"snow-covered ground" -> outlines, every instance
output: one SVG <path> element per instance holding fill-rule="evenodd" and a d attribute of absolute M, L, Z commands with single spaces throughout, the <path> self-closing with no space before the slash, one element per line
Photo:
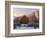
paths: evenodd
<path fill-rule="evenodd" d="M 16 27 L 16 29 L 21 29 L 19 30 L 23 29 L 21 30 L 30 29 L 34 29 L 34 27 Z"/>
<path fill-rule="evenodd" d="M 17 25 L 14 25 L 15 30 L 16 29 L 21 29 L 19 30 L 23 29 L 22 30 L 28 29 L 32 29 L 36 28 L 34 29 L 39 28 L 39 23 L 35 23 L 37 24 L 21 24 L 20 27 L 17 23 Z"/>

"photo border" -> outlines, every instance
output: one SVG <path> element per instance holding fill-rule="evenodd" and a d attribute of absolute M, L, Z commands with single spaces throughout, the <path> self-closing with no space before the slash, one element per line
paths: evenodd
<path fill-rule="evenodd" d="M 11 30 L 10 33 L 15 33 L 16 32 L 16 33 L 27 33 L 28 32 L 28 33 L 32 33 L 32 32 L 42 32 L 42 6 L 23 6 L 23 5 L 10 5 L 10 13 L 11 13 L 11 16 L 10 16 L 11 17 L 10 20 L 11 20 L 11 22 L 10 22 L 10 28 L 11 28 Z M 28 29 L 28 31 L 27 30 L 17 30 L 17 29 L 14 30 L 13 28 L 13 21 L 12 21 L 13 20 L 13 8 L 29 8 L 29 9 L 39 9 L 39 15 L 40 17 L 39 17 L 39 29 L 38 28 L 37 29 L 31 29 L 30 30 Z M 41 30 L 40 29 L 41 29 Z M 33 30 L 33 31 L 32 30 Z M 20 32 L 19 32 L 20 31 Z M 21 32 L 22 31 L 22 32 Z"/>
<path fill-rule="evenodd" d="M 32 36 L 41 35 L 45 35 L 45 3 L 37 3 L 29 2 L 25 2 L 13 1 L 5 1 L 5 37 L 12 37 L 25 36 Z M 42 6 L 42 13 L 43 11 L 42 16 L 42 21 L 43 19 L 42 24 L 42 32 L 34 33 L 21 33 L 23 34 L 18 33 L 14 34 L 10 34 L 10 18 L 9 20 L 10 16 L 10 12 L 9 14 L 10 8 L 9 6 L 13 4 L 16 5 L 27 5 L 32 6 L 30 5 L 37 6 L 35 5 L 40 6 Z"/>

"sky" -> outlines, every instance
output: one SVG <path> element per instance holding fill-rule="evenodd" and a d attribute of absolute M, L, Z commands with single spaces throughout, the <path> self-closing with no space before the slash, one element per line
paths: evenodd
<path fill-rule="evenodd" d="M 20 16 L 32 14 L 33 12 L 38 10 L 39 9 L 35 9 L 27 8 L 13 8 L 13 16 L 18 16 L 16 17 Z"/>

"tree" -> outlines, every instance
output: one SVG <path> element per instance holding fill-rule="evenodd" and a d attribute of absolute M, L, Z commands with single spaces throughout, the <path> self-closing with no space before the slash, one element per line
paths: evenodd
<path fill-rule="evenodd" d="M 35 22 L 36 18 L 35 13 L 33 13 L 32 18 L 32 22 Z"/>
<path fill-rule="evenodd" d="M 18 17 L 14 19 L 14 23 L 19 23 L 19 17 Z"/>
<path fill-rule="evenodd" d="M 29 18 L 28 17 L 24 15 L 20 20 L 20 23 L 23 24 L 27 24 L 29 22 Z"/>

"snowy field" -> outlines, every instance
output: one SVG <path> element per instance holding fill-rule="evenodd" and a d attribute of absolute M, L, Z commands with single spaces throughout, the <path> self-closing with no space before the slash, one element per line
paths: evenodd
<path fill-rule="evenodd" d="M 14 29 L 18 29 L 22 30 L 29 29 L 34 29 L 39 28 L 39 23 L 35 23 L 33 24 L 14 24 Z"/>

